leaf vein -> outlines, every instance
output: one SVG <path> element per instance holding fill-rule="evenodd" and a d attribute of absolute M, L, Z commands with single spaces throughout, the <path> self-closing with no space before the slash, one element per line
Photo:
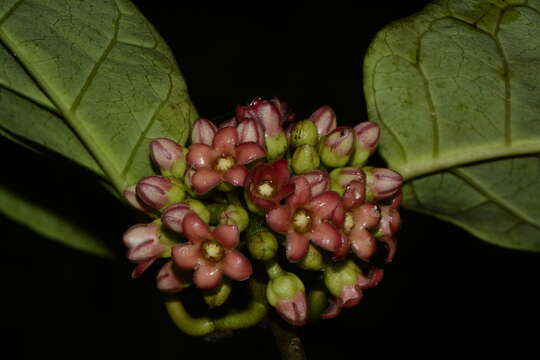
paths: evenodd
<path fill-rule="evenodd" d="M 13 14 L 18 7 L 22 4 L 24 0 L 20 0 L 12 6 L 4 15 L 1 19 L 0 17 L 0 26 L 2 26 L 3 22 L 7 20 L 9 17 L 9 16 Z"/>

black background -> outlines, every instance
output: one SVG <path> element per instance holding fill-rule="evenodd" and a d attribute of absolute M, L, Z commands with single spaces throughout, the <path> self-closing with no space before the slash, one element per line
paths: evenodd
<path fill-rule="evenodd" d="M 1 216 L 0 267 L 2 349 L 12 348 L 30 358 L 49 356 L 58 359 L 101 358 L 144 359 L 183 359 L 195 355 L 199 358 L 274 359 L 279 357 L 269 331 L 260 327 L 237 332 L 234 337 L 213 344 L 181 334 L 167 317 L 150 273 L 135 281 L 130 279 L 131 264 L 122 258 L 124 251 L 120 241 L 123 231 L 137 219 L 96 184 L 92 176 L 55 158 L 44 159 L 2 140 L 0 146 L 4 161 L 2 173 L 19 191 L 59 206 L 64 202 L 72 203 L 74 216 L 93 226 L 122 260 L 113 262 L 96 258 L 49 241 Z M 362 64 L 365 51 L 377 30 L 394 20 L 419 10 L 427 1 L 379 1 L 354 4 L 329 1 L 323 4 L 309 2 L 288 4 L 283 2 L 211 4 L 140 0 L 135 2 L 171 46 L 188 84 L 193 101 L 202 117 L 215 118 L 229 114 L 237 103 L 243 103 L 256 96 L 276 96 L 290 103 L 302 118 L 325 103 L 335 108 L 340 124 L 352 124 L 366 119 L 362 87 Z M 482 242 L 458 228 L 429 217 L 403 210 L 403 226 L 400 234 L 398 255 L 386 271 L 384 280 L 377 288 L 367 291 L 363 303 L 338 318 L 305 327 L 301 331 L 308 359 L 337 359 L 366 356 L 442 355 L 451 352 L 462 354 L 508 349 L 515 355 L 533 345 L 533 336 L 538 340 L 538 269 L 540 255 L 504 249 Z"/>

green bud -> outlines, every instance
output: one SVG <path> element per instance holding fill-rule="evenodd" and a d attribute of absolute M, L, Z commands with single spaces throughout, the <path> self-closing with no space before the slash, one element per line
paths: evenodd
<path fill-rule="evenodd" d="M 292 162 L 292 168 L 296 174 L 302 174 L 314 170 L 318 168 L 320 164 L 320 159 L 318 154 L 314 146 L 310 145 L 302 145 L 296 149 L 293 155 Z"/>
<path fill-rule="evenodd" d="M 289 272 L 282 272 L 281 274 L 275 277 L 268 282 L 266 296 L 267 294 L 267 299 L 270 304 L 275 307 L 279 301 L 286 300 L 290 300 L 294 298 L 299 292 L 304 292 L 305 290 L 304 285 L 300 279 L 294 274 Z"/>
<path fill-rule="evenodd" d="M 274 136 L 269 135 L 265 136 L 265 143 L 267 152 L 267 156 L 268 160 L 272 160 L 280 158 L 286 153 L 288 146 L 288 141 L 285 132 L 281 131 L 278 135 Z"/>
<path fill-rule="evenodd" d="M 224 304 L 228 298 L 231 292 L 232 288 L 230 281 L 224 278 L 220 285 L 214 288 L 209 290 L 205 290 L 203 296 L 204 300 L 209 307 L 212 308 L 218 307 Z"/>
<path fill-rule="evenodd" d="M 272 233 L 268 231 L 260 231 L 254 235 L 249 237 L 247 241 L 247 245 L 251 255 L 258 260 L 268 260 L 272 259 L 275 255 L 278 248 L 278 241 Z"/>
<path fill-rule="evenodd" d="M 210 212 L 202 202 L 194 199 L 189 199 L 183 202 L 186 203 L 203 221 L 208 224 L 210 221 Z"/>
<path fill-rule="evenodd" d="M 240 233 L 241 232 L 246 229 L 249 223 L 249 216 L 247 212 L 243 207 L 236 205 L 231 204 L 226 207 L 220 214 L 218 220 L 220 224 L 232 225 L 236 225 Z"/>
<path fill-rule="evenodd" d="M 302 268 L 306 270 L 318 271 L 322 269 L 324 265 L 323 256 L 317 248 L 310 244 L 306 256 L 301 259 L 297 264 Z"/>
<path fill-rule="evenodd" d="M 308 119 L 297 122 L 291 132 L 290 142 L 292 146 L 297 147 L 304 145 L 316 145 L 318 140 L 318 136 L 317 129 L 313 121 Z"/>
<path fill-rule="evenodd" d="M 341 296 L 341 291 L 344 286 L 353 285 L 357 283 L 358 277 L 362 272 L 360 268 L 351 260 L 345 260 L 347 261 L 337 262 L 332 264 L 325 269 L 324 274 L 324 282 L 328 289 L 334 296 L 339 297 Z"/>
<path fill-rule="evenodd" d="M 348 127 L 340 127 L 335 129 L 327 135 L 322 137 L 319 142 L 318 148 L 322 163 L 327 166 L 333 168 L 345 166 L 350 159 L 354 146 L 354 141 L 355 141 L 352 129 Z"/>

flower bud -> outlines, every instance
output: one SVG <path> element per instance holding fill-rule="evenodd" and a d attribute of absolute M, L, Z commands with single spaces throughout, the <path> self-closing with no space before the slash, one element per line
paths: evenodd
<path fill-rule="evenodd" d="M 261 231 L 247 238 L 247 245 L 249 250 L 252 257 L 258 260 L 268 260 L 273 259 L 275 255 L 278 248 L 278 243 L 276 238 L 271 232 L 267 231 Z"/>
<path fill-rule="evenodd" d="M 352 260 L 346 260 L 345 261 L 333 263 L 324 270 L 324 281 L 327 287 L 332 294 L 341 299 L 343 308 L 348 308 L 357 305 L 363 297 L 362 288 L 358 285 L 358 281 L 361 280 L 362 271 Z"/>
<path fill-rule="evenodd" d="M 378 224 L 379 225 L 375 234 L 377 238 L 385 236 L 393 236 L 399 229 L 401 222 L 400 214 L 398 210 L 395 209 L 390 206 L 381 206 L 380 209 L 381 218 Z"/>
<path fill-rule="evenodd" d="M 230 119 L 221 123 L 219 126 L 220 129 L 226 127 L 237 127 L 238 123 L 237 119 L 234 117 Z"/>
<path fill-rule="evenodd" d="M 211 308 L 219 307 L 225 303 L 229 296 L 232 290 L 231 282 L 224 279 L 219 285 L 212 289 L 204 290 L 203 298 L 206 304 Z"/>
<path fill-rule="evenodd" d="M 123 234 L 123 244 L 128 248 L 127 257 L 129 260 L 137 265 L 132 274 L 132 278 L 136 278 L 142 274 L 158 257 L 167 255 L 170 251 L 170 247 L 160 241 L 160 232 L 159 225 L 155 223 L 149 224 L 138 224 L 131 227 Z"/>
<path fill-rule="evenodd" d="M 335 129 L 337 125 L 336 117 L 335 113 L 331 107 L 327 106 L 323 106 L 315 111 L 310 117 L 317 129 L 318 135 L 321 137 L 326 135 Z"/>
<path fill-rule="evenodd" d="M 192 136 L 191 138 L 192 144 L 201 143 L 212 146 L 213 139 L 217 131 L 217 127 L 211 122 L 207 119 L 203 118 L 199 118 L 193 125 L 192 132 Z"/>
<path fill-rule="evenodd" d="M 278 110 L 280 114 L 282 124 L 292 122 L 295 120 L 295 115 L 291 110 L 290 106 L 286 103 L 282 101 L 280 101 L 277 97 L 273 97 L 270 101 Z"/>
<path fill-rule="evenodd" d="M 307 254 L 299 261 L 295 264 L 306 270 L 317 271 L 323 269 L 324 264 L 323 256 L 319 249 L 314 246 L 310 244 L 308 250 Z"/>
<path fill-rule="evenodd" d="M 195 212 L 205 223 L 208 223 L 210 219 L 210 215 L 209 211 L 202 202 L 197 200 L 191 199 L 183 202 L 176 203 L 171 206 L 167 207 L 162 214 L 161 218 L 163 223 L 170 229 L 177 233 L 182 234 L 183 232 L 183 220 L 186 215 L 191 212 Z"/>
<path fill-rule="evenodd" d="M 311 191 L 311 197 L 314 197 L 323 193 L 329 190 L 330 185 L 330 181 L 328 174 L 324 171 L 318 170 L 314 170 L 300 175 L 309 183 Z"/>
<path fill-rule="evenodd" d="M 403 182 L 402 176 L 398 173 L 392 170 L 384 168 L 380 168 L 364 167 L 363 169 L 366 175 L 366 197 L 368 201 L 384 199 L 390 197 L 399 191 Z"/>
<path fill-rule="evenodd" d="M 152 209 L 150 208 L 143 202 L 137 197 L 136 190 L 137 184 L 133 184 L 124 190 L 123 194 L 124 198 L 127 202 L 130 205 L 134 208 L 140 211 L 148 214 L 152 214 Z"/>
<path fill-rule="evenodd" d="M 247 227 L 249 223 L 249 216 L 247 212 L 243 207 L 236 205 L 229 205 L 220 213 L 218 221 L 219 221 L 219 224 L 230 225 L 235 225 L 238 229 L 239 233 L 240 232 L 244 231 Z"/>
<path fill-rule="evenodd" d="M 304 145 L 316 145 L 318 141 L 318 133 L 314 123 L 311 120 L 307 119 L 298 122 L 294 124 L 291 130 L 290 139 L 290 144 L 294 147 L 298 147 Z"/>
<path fill-rule="evenodd" d="M 351 158 L 350 163 L 353 166 L 363 166 L 366 162 L 368 158 L 375 150 L 378 144 L 380 133 L 380 128 L 375 122 L 362 122 L 354 127 L 353 130 L 355 134 L 355 149 Z"/>
<path fill-rule="evenodd" d="M 273 160 L 281 158 L 286 153 L 288 146 L 288 142 L 287 137 L 284 131 L 282 131 L 273 137 L 269 135 L 265 136 L 265 142 L 267 153 L 267 157 L 269 160 Z"/>
<path fill-rule="evenodd" d="M 181 179 L 185 173 L 186 167 L 186 155 L 188 150 L 183 147 L 172 140 L 165 138 L 159 138 L 154 140 L 150 144 L 150 150 L 151 156 L 154 162 L 159 168 L 162 175 L 166 176 L 170 176 Z"/>
<path fill-rule="evenodd" d="M 295 326 L 300 326 L 304 325 L 307 318 L 307 303 L 304 286 L 301 280 L 295 275 L 289 272 L 282 272 L 280 275 L 276 276 L 269 281 L 267 287 L 267 299 L 270 304 L 275 307 L 279 315 L 287 322 Z"/>
<path fill-rule="evenodd" d="M 238 140 L 239 144 L 247 142 L 254 142 L 258 144 L 264 148 L 265 143 L 264 140 L 264 129 L 260 123 L 253 119 L 247 119 L 240 122 L 237 128 Z"/>
<path fill-rule="evenodd" d="M 137 195 L 145 204 L 154 209 L 161 210 L 174 203 L 182 201 L 187 196 L 183 185 L 163 176 L 148 176 L 139 181 L 136 188 Z"/>
<path fill-rule="evenodd" d="M 314 146 L 310 145 L 302 145 L 296 149 L 293 155 L 291 164 L 293 169 L 296 174 L 303 174 L 309 172 L 318 168 L 320 164 L 320 159 L 318 154 Z"/>
<path fill-rule="evenodd" d="M 360 169 L 353 167 L 346 167 L 344 168 L 338 168 L 333 170 L 330 174 L 331 184 L 330 189 L 336 192 L 341 195 L 343 195 L 348 185 L 355 181 L 358 182 L 365 183 L 365 176 L 364 172 Z"/>
<path fill-rule="evenodd" d="M 161 291 L 167 293 L 177 293 L 181 291 L 190 285 L 190 283 L 185 281 L 186 280 L 182 277 L 181 270 L 174 265 L 172 261 L 167 261 L 169 262 L 165 263 L 159 272 L 156 277 L 157 288 Z"/>
<path fill-rule="evenodd" d="M 265 135 L 274 137 L 278 135 L 283 132 L 281 125 L 281 115 L 278 109 L 275 105 L 267 101 L 263 100 L 258 103 L 254 108 L 256 114 L 256 118 L 262 125 L 264 127 Z"/>
<path fill-rule="evenodd" d="M 319 152 L 323 164 L 329 167 L 341 167 L 346 165 L 350 158 L 354 147 L 354 135 L 352 129 L 349 127 L 340 127 L 335 129 L 327 135 L 321 138 L 319 145 Z"/>

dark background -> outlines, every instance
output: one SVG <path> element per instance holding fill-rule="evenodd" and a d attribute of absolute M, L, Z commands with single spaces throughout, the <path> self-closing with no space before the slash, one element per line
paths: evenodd
<path fill-rule="evenodd" d="M 100 358 L 143 359 L 182 359 L 196 354 L 197 358 L 274 359 L 279 357 L 269 331 L 261 328 L 238 331 L 234 337 L 213 344 L 181 334 L 167 317 L 150 273 L 135 281 L 130 279 L 131 264 L 122 258 L 124 251 L 120 241 L 123 231 L 137 219 L 96 184 L 92 176 L 57 159 L 44 159 L 2 140 L 0 146 L 5 170 L 1 172 L 19 191 L 59 206 L 65 201 L 73 205 L 74 213 L 93 226 L 115 251 L 121 261 L 113 262 L 96 258 L 49 241 L 0 216 L 2 236 L 0 243 L 1 328 L 0 346 L 14 349 L 30 358 L 49 356 L 58 359 Z M 320 4 L 311 2 L 288 4 L 283 2 L 210 4 L 143 0 L 135 2 L 171 46 L 190 89 L 191 96 L 201 116 L 219 118 L 231 112 L 236 104 L 248 101 L 255 96 L 276 96 L 290 103 L 302 118 L 325 103 L 335 108 L 340 123 L 355 123 L 366 119 L 362 88 L 362 61 L 367 47 L 377 30 L 394 20 L 419 10 L 427 1 L 378 1 L 353 5 L 337 1 Z M 400 234 L 398 255 L 386 271 L 384 280 L 377 288 L 367 291 L 362 304 L 333 320 L 323 321 L 300 330 L 309 359 L 340 359 L 365 356 L 383 356 L 463 354 L 509 349 L 515 355 L 533 346 L 532 335 L 538 340 L 538 269 L 540 255 L 504 249 L 484 243 L 458 228 L 429 217 L 403 210 L 403 226 Z"/>

